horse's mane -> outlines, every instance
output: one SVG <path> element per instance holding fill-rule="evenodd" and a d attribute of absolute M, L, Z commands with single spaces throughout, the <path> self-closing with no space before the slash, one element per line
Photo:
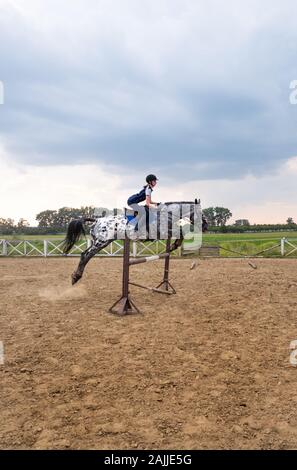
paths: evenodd
<path fill-rule="evenodd" d="M 167 205 L 171 205 L 178 204 L 176 205 L 187 204 L 200 204 L 200 200 L 195 199 L 195 201 L 172 201 L 166 202 L 163 204 Z"/>

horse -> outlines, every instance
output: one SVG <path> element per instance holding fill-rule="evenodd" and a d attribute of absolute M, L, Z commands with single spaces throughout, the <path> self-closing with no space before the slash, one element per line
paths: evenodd
<path fill-rule="evenodd" d="M 158 209 L 162 215 L 154 220 L 152 229 L 156 229 L 154 239 L 150 238 L 150 233 L 146 233 L 140 237 L 134 226 L 129 223 L 130 221 L 126 213 L 118 215 L 111 215 L 99 217 L 88 217 L 72 220 L 68 225 L 66 237 L 63 243 L 63 250 L 64 254 L 68 254 L 75 244 L 85 233 L 84 223 L 89 222 L 93 223 L 90 228 L 91 244 L 81 255 L 79 265 L 72 275 L 72 285 L 76 283 L 82 278 L 85 267 L 91 258 L 115 240 L 128 238 L 132 240 L 152 241 L 164 238 L 164 229 L 166 229 L 167 238 L 176 237 L 177 230 L 179 235 L 172 244 L 170 248 L 170 253 L 180 247 L 184 239 L 185 231 L 185 225 L 190 232 L 197 227 L 197 217 L 200 222 L 198 225 L 203 232 L 207 231 L 207 221 L 201 213 L 200 202 L 196 198 L 194 202 L 168 202 L 158 205 Z M 166 217 L 161 216 L 166 212 Z M 166 228 L 161 224 L 166 224 Z"/>

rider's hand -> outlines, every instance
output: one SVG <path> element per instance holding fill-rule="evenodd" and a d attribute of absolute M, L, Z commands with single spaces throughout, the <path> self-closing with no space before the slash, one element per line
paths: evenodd
<path fill-rule="evenodd" d="M 167 211 L 167 207 L 166 204 L 162 203 L 158 203 L 157 208 L 158 206 L 159 211 Z"/>

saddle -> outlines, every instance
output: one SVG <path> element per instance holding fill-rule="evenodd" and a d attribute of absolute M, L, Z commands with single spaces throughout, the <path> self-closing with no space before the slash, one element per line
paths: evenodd
<path fill-rule="evenodd" d="M 128 221 L 129 222 L 131 221 L 137 216 L 138 212 L 133 210 L 134 209 L 124 208 L 125 217 Z"/>
<path fill-rule="evenodd" d="M 128 222 L 129 225 L 137 216 L 138 214 L 138 212 L 128 208 L 124 208 L 125 219 L 126 218 Z M 146 224 L 146 229 L 147 237 L 145 241 L 155 241 L 155 239 L 150 239 L 149 236 L 149 224 L 147 219 Z M 138 222 L 137 222 L 134 227 L 135 233 L 138 229 Z M 133 223 L 130 225 L 134 225 Z"/>

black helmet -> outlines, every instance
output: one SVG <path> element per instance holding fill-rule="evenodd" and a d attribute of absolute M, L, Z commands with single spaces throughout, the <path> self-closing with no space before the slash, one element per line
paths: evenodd
<path fill-rule="evenodd" d="M 156 181 L 159 179 L 153 174 L 149 174 L 146 178 L 146 182 L 149 183 L 153 182 L 151 181 Z"/>

